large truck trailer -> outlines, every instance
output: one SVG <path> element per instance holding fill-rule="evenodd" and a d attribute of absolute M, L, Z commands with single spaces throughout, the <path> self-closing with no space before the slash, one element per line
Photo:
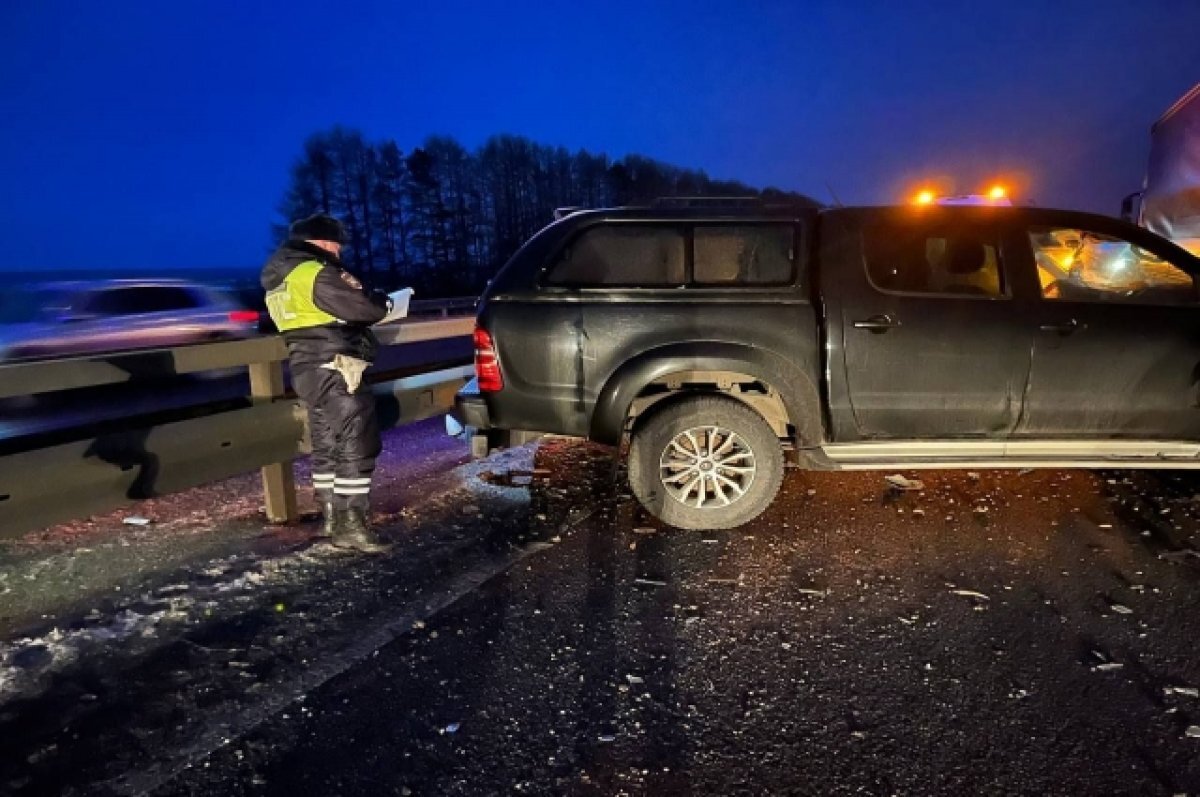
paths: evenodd
<path fill-rule="evenodd" d="M 1158 234 L 1171 239 L 1195 254 L 1200 254 L 1200 83 L 1177 101 L 1151 128 L 1151 149 L 1144 190 L 1127 198 L 1122 215 L 1137 219 L 1141 225 Z M 1140 197 L 1140 208 L 1134 213 L 1135 201 Z"/>

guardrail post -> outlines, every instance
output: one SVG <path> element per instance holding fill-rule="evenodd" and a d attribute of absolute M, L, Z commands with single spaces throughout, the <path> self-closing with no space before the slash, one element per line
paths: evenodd
<path fill-rule="evenodd" d="M 275 523 L 291 523 L 298 519 L 298 509 L 292 460 L 264 466 L 261 470 L 265 499 L 265 509 L 269 521 Z M 255 403 L 272 401 L 284 395 L 283 365 L 281 361 L 249 363 L 251 396 Z"/>

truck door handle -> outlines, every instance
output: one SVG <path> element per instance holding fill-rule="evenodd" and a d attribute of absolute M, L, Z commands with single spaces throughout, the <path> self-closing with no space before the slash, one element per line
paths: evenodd
<path fill-rule="evenodd" d="M 881 334 L 886 332 L 891 329 L 901 326 L 900 322 L 887 314 L 873 316 L 865 320 L 853 321 L 854 328 L 868 330 L 876 334 Z"/>
<path fill-rule="evenodd" d="M 1082 324 L 1073 318 L 1061 323 L 1044 324 L 1039 327 L 1042 332 L 1055 333 L 1062 335 L 1069 335 L 1078 330 L 1086 329 L 1086 324 Z"/>

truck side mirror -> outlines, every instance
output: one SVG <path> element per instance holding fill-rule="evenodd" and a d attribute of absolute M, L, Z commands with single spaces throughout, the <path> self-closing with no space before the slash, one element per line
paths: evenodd
<path fill-rule="evenodd" d="M 1121 205 L 1120 218 L 1125 221 L 1135 224 L 1138 220 L 1141 200 L 1143 196 L 1143 192 L 1139 191 L 1127 195 L 1122 201 Z"/>

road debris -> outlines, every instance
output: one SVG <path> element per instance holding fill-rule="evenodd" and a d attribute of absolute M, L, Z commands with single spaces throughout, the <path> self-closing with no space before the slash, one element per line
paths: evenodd
<path fill-rule="evenodd" d="M 462 494 L 452 493 L 421 519 L 423 533 L 402 536 L 419 554 L 376 568 L 337 563 L 306 539 L 286 557 L 308 561 L 300 575 L 269 579 L 260 592 L 222 596 L 216 585 L 265 568 L 262 555 L 235 544 L 201 556 L 183 583 L 174 567 L 144 581 L 121 582 L 123 598 L 101 594 L 87 606 L 134 601 L 153 609 L 185 596 L 195 607 L 157 640 L 122 631 L 119 663 L 162 649 L 131 681 L 92 648 L 60 655 L 61 645 L 0 647 L 0 693 L 63 683 L 45 702 L 3 704 L 5 742 L 20 768 L 41 737 L 25 743 L 19 731 L 44 727 L 63 751 L 36 764 L 52 778 L 93 754 L 115 777 L 133 756 L 118 745 L 168 737 L 188 743 L 210 727 L 239 741 L 213 753 L 211 770 L 185 775 L 197 793 L 234 793 L 237 781 L 262 771 L 280 792 L 311 777 L 304 761 L 290 780 L 293 745 L 338 745 L 338 723 L 361 730 L 380 792 L 439 793 L 488 778 L 526 794 L 569 790 L 586 768 L 595 783 L 630 793 L 684 781 L 621 777 L 639 749 L 671 751 L 677 739 L 697 750 L 686 786 L 711 793 L 735 792 L 741 766 L 754 767 L 763 791 L 829 787 L 832 778 L 801 782 L 789 761 L 807 755 L 824 768 L 844 755 L 845 735 L 878 742 L 848 775 L 847 789 L 869 790 L 907 766 L 901 784 L 938 782 L 960 756 L 979 756 L 964 782 L 1090 793 L 1131 793 L 1148 781 L 1133 746 L 1112 746 L 1093 718 L 1135 736 L 1153 759 L 1171 762 L 1173 783 L 1190 783 L 1196 758 L 1187 759 L 1185 729 L 1200 722 L 1200 681 L 1187 677 L 1190 628 L 1173 608 L 1191 598 L 1192 574 L 1155 559 L 1159 547 L 1137 544 L 1134 498 L 1109 518 L 1130 533 L 1072 536 L 1051 527 L 1092 526 L 1100 501 L 1092 474 L 1077 475 L 1079 494 L 1056 493 L 1054 472 L 1026 482 L 1026 498 L 1008 500 L 1003 480 L 973 489 L 961 478 L 934 476 L 924 492 L 906 496 L 878 483 L 887 472 L 816 482 L 823 501 L 804 501 L 805 482 L 793 477 L 782 509 L 750 528 L 755 537 L 711 531 L 692 536 L 657 527 L 624 494 L 601 519 L 576 528 L 562 519 L 593 498 L 587 489 L 559 496 L 535 482 L 551 522 L 539 527 L 529 519 L 543 504 L 514 503 L 510 516 L 495 510 L 500 498 L 481 497 L 482 521 L 462 516 Z M 304 688 L 313 711 L 293 710 L 290 685 L 325 667 L 323 654 L 380 629 L 401 640 L 354 664 L 346 681 L 376 689 Z M 987 753 L 997 727 L 1015 714 L 1023 732 L 1040 745 L 1032 784 L 1012 779 L 1010 760 Z M 964 745 L 926 760 L 924 740 L 888 731 L 891 718 L 910 709 L 910 694 L 936 695 L 913 707 L 913 720 L 963 737 Z M 293 716 L 317 717 L 300 737 L 292 723 L 273 722 L 252 736 L 221 726 L 231 716 L 254 714 L 278 693 Z M 494 540 L 510 536 L 540 553 L 504 566 L 504 581 L 476 587 L 479 563 L 494 561 Z M 985 493 L 996 530 L 956 535 L 933 518 L 948 516 L 967 526 L 977 496 Z M 45 706 L 85 718 L 105 747 L 53 730 Z M 453 605 L 439 559 L 423 555 L 432 538 L 467 575 Z M 545 737 L 530 756 L 487 758 L 540 726 Z M 122 533 L 139 545 L 162 536 L 179 513 L 155 506 L 156 529 Z M 896 516 L 899 505 L 910 518 L 924 512 L 939 534 L 963 543 L 945 546 Z M 513 678 L 479 680 L 478 653 Z M 1119 573 L 1097 566 L 1087 544 L 1101 542 Z M 408 718 L 413 738 L 388 738 L 396 715 Z M 158 731 L 164 706 L 178 716 L 182 731 Z M 733 758 L 707 744 L 727 744 L 733 735 L 745 757 Z M 98 679 L 76 677 L 78 662 L 95 663 Z M 497 611 L 535 621 L 496 626 Z M 583 749 L 571 753 L 570 729 L 583 730 Z M 466 536 L 486 540 L 487 548 L 458 549 Z M 1114 622 L 1122 596 L 1136 616 Z M 42 622 L 67 627 L 76 618 L 65 612 Z M 78 622 L 93 633 L 109 633 L 110 623 Z M 1146 668 L 1167 671 L 1136 690 Z M 797 722 L 788 697 L 812 717 Z M 869 717 L 855 717 L 847 706 L 870 706 Z M 1089 761 L 1109 755 L 1115 765 L 1095 768 Z M 1002 591 L 994 608 L 982 585 Z M 947 693 L 963 710 L 943 713 Z M 644 654 L 630 655 L 631 644 L 649 641 Z M 1131 669 L 1109 659 L 1113 644 Z M 1084 755 L 1061 757 L 1064 742 Z M 106 526 L 122 529 L 120 510 Z M 542 547 L 556 533 L 565 545 Z M 245 516 L 257 535 L 258 516 Z"/>
<path fill-rule="evenodd" d="M 924 490 L 924 484 L 921 480 L 910 479 L 900 474 L 895 474 L 885 477 L 885 480 L 890 487 L 899 491 L 919 491 Z"/>
<path fill-rule="evenodd" d="M 1200 726 L 1192 725 L 1187 728 L 1185 733 L 1188 738 L 1200 738 Z"/>
<path fill-rule="evenodd" d="M 1110 656 L 1101 650 L 1093 649 L 1091 653 L 1097 663 L 1091 667 L 1092 671 L 1097 672 L 1107 672 L 1121 669 L 1125 666 L 1121 663 L 1113 661 Z"/>
<path fill-rule="evenodd" d="M 1110 603 L 1110 609 L 1117 614 L 1125 615 L 1129 615 L 1133 614 L 1133 610 L 1125 605 L 1118 603 Z"/>
<path fill-rule="evenodd" d="M 152 523 L 151 519 L 142 516 L 138 516 L 128 516 L 123 519 L 123 523 L 126 525 L 137 526 L 145 526 Z"/>

